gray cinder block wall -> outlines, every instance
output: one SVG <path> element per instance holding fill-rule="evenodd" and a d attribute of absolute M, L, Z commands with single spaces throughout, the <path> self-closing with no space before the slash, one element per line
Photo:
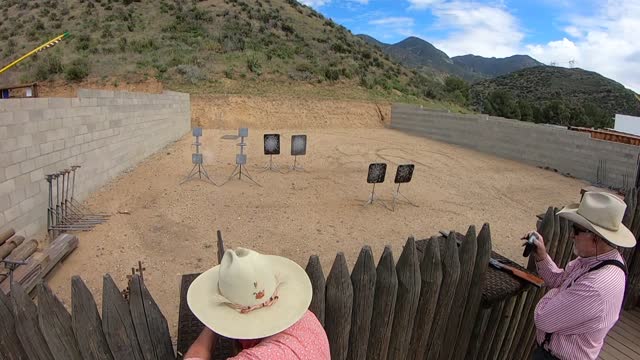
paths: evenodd
<path fill-rule="evenodd" d="M 171 142 L 176 140 L 189 131 L 191 116 L 189 94 L 170 92 L 152 94 L 79 89 L 77 98 L 37 98 L 0 100 L 0 231 L 12 227 L 22 235 L 31 236 L 46 228 L 46 211 L 48 200 L 48 184 L 43 176 L 76 165 L 83 166 L 76 172 L 76 195 L 79 200 L 106 183 L 124 170 L 134 165 Z"/>
<path fill-rule="evenodd" d="M 549 167 L 565 174 L 594 183 L 597 179 L 597 171 L 600 160 L 606 161 L 607 175 L 605 185 L 622 189 L 625 175 L 628 179 L 628 185 L 632 186 L 635 178 L 637 157 L 640 152 L 640 147 L 636 146 L 591 138 L 589 133 L 571 131 L 559 126 L 538 124 L 484 115 L 468 115 L 430 111 L 414 105 L 394 104 L 392 108 L 391 127 L 402 131 L 469 148 L 501 157 L 528 163 L 536 166 Z"/>

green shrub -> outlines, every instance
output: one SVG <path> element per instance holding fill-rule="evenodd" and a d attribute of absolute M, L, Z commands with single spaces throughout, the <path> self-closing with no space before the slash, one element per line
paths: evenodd
<path fill-rule="evenodd" d="M 64 69 L 63 68 L 60 58 L 57 56 L 50 56 L 43 61 L 38 64 L 36 68 L 36 72 L 35 76 L 37 81 L 43 81 L 48 80 L 52 76 L 56 74 L 62 73 Z"/>
<path fill-rule="evenodd" d="M 262 67 L 258 59 L 255 55 L 252 54 L 247 57 L 247 69 L 258 76 L 262 74 Z"/>
<path fill-rule="evenodd" d="M 200 68 L 196 66 L 192 65 L 181 64 L 176 67 L 176 71 L 182 76 L 184 80 L 192 84 L 196 84 L 204 80 L 206 80 L 206 76 Z"/>
<path fill-rule="evenodd" d="M 89 66 L 88 62 L 84 59 L 78 58 L 66 67 L 65 72 L 65 78 L 67 81 L 71 81 L 75 82 L 84 80 L 89 74 Z"/>
<path fill-rule="evenodd" d="M 335 81 L 339 80 L 341 72 L 341 70 L 333 67 L 327 67 L 324 72 L 324 75 L 327 80 L 331 81 Z"/>

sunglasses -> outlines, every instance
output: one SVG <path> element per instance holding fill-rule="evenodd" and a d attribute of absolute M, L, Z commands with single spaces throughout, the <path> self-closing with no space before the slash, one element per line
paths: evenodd
<path fill-rule="evenodd" d="M 574 223 L 572 226 L 573 227 L 573 231 L 575 235 L 586 232 L 587 233 L 591 232 L 591 231 L 579 225 Z"/>

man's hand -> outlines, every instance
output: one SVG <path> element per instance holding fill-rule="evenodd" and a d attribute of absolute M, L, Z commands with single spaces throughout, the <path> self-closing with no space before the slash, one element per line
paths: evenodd
<path fill-rule="evenodd" d="M 528 233 L 525 237 L 521 238 L 526 242 L 522 245 L 525 246 L 528 240 L 531 236 L 531 235 L 535 235 L 534 243 L 535 247 L 533 251 L 536 261 L 543 260 L 546 256 L 547 252 L 544 244 L 544 240 L 542 236 L 535 231 L 533 231 Z"/>

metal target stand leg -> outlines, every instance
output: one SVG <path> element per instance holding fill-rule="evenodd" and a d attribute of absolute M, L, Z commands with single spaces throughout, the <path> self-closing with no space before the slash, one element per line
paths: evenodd
<path fill-rule="evenodd" d="M 396 205 L 400 196 L 401 197 L 403 198 L 405 202 L 415 207 L 419 207 L 419 206 L 410 201 L 404 194 L 400 193 L 400 186 L 401 184 L 399 183 L 396 189 L 396 191 L 394 191 L 393 196 L 392 211 L 395 211 Z"/>
<path fill-rule="evenodd" d="M 297 164 L 297 156 L 294 156 L 294 162 L 292 166 L 290 168 L 291 171 L 301 171 L 301 172 L 305 171 L 303 167 Z"/>
<path fill-rule="evenodd" d="M 184 180 L 179 184 L 181 185 L 192 179 L 197 175 L 200 180 L 203 180 L 203 174 L 205 178 L 205 179 L 212 183 L 212 184 L 217 186 L 217 185 L 209 176 L 204 166 L 197 164 L 196 163 L 185 180 Z M 197 167 L 197 171 L 195 171 L 196 169 Z"/>
<path fill-rule="evenodd" d="M 260 172 L 272 171 L 273 172 L 280 172 L 279 167 L 278 165 L 273 163 L 273 155 L 270 155 L 269 162 L 265 164 L 265 165 L 261 171 Z"/>
<path fill-rule="evenodd" d="M 231 175 L 229 176 L 228 180 L 223 183 L 222 185 L 223 185 L 235 178 L 237 175 L 238 179 L 238 180 L 242 181 L 243 176 L 258 186 L 263 187 L 259 183 L 254 180 L 249 173 L 246 167 L 238 164 L 235 168 Z M 243 170 L 244 168 L 244 172 L 243 174 Z"/>
<path fill-rule="evenodd" d="M 372 190 L 367 201 L 363 206 L 364 207 L 371 205 L 373 205 L 376 201 L 380 203 L 387 209 L 389 209 L 386 203 L 375 194 L 375 183 L 373 183 Z"/>

